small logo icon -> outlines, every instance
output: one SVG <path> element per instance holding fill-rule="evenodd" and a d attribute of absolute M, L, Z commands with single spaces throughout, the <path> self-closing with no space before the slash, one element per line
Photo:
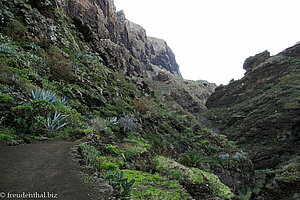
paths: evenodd
<path fill-rule="evenodd" d="M 6 193 L 4 192 L 0 192 L 0 198 L 5 198 L 6 197 Z"/>

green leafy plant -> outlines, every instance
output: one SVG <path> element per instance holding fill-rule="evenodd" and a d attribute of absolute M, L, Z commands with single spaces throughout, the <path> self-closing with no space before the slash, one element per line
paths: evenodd
<path fill-rule="evenodd" d="M 174 170 L 176 169 L 172 170 L 174 169 L 170 170 L 170 174 L 174 177 L 175 180 L 181 180 L 183 176 L 183 172 L 178 170 Z"/>
<path fill-rule="evenodd" d="M 86 161 L 86 163 L 87 165 L 96 166 L 99 160 L 98 157 L 100 156 L 100 152 L 93 146 L 86 143 L 81 143 L 83 144 L 80 144 L 81 151 L 83 156 Z"/>
<path fill-rule="evenodd" d="M 105 119 L 98 117 L 94 118 L 91 121 L 91 126 L 92 130 L 96 133 L 100 133 L 98 132 L 103 131 L 107 129 L 107 121 Z"/>
<path fill-rule="evenodd" d="M 120 194 L 122 200 L 123 199 L 128 199 L 131 195 L 132 188 L 133 188 L 135 183 L 135 179 L 133 179 L 128 182 L 127 180 L 121 183 L 123 189 Z"/>
<path fill-rule="evenodd" d="M 202 157 L 200 153 L 193 151 L 189 151 L 183 155 L 183 157 L 181 161 L 181 163 L 190 167 L 196 167 L 201 163 Z"/>
<path fill-rule="evenodd" d="M 125 178 L 125 174 L 124 171 L 121 171 L 117 170 L 115 171 L 108 171 L 106 175 L 102 176 L 102 177 L 107 183 L 113 187 L 113 189 L 119 192 L 121 199 L 127 199 L 130 197 L 132 188 L 133 188 L 135 181 L 135 179 L 133 179 L 128 182 L 128 178 Z"/>
<path fill-rule="evenodd" d="M 108 145 L 105 146 L 105 150 L 109 153 L 116 154 L 117 155 L 121 153 L 121 151 L 117 146 L 108 144 Z"/>

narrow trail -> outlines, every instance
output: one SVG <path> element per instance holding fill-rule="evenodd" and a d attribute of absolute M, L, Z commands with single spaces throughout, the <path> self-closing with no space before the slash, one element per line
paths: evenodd
<path fill-rule="evenodd" d="M 20 146 L 5 146 L 1 144 L 0 149 L 0 199 L 5 196 L 6 197 L 1 199 L 6 199 L 8 192 L 13 193 L 41 193 L 45 192 L 48 196 L 49 191 L 50 198 L 46 199 L 79 200 L 89 200 L 98 199 L 94 193 L 93 195 L 93 190 L 90 185 L 83 183 L 81 175 L 78 168 L 69 155 L 70 149 L 73 143 L 65 141 L 45 141 L 43 142 L 37 142 Z M 57 194 L 55 199 L 53 197 Z"/>

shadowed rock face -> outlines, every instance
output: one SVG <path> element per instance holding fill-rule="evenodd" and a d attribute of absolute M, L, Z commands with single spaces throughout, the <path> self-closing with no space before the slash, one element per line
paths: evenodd
<path fill-rule="evenodd" d="M 58 3 L 58 7 L 74 19 L 76 25 L 83 35 L 86 41 L 93 44 L 94 48 L 98 52 L 105 62 L 105 65 L 109 63 L 114 65 L 130 74 L 145 77 L 151 77 L 157 73 L 153 73 L 153 65 L 158 66 L 158 68 L 166 70 L 177 77 L 181 77 L 178 64 L 176 62 L 174 54 L 165 41 L 159 39 L 147 37 L 146 32 L 142 27 L 129 21 L 126 19 L 123 11 L 116 12 L 116 9 L 112 0 L 60 0 Z"/>
<path fill-rule="evenodd" d="M 300 140 L 299 129 L 300 131 L 300 112 L 299 89 L 300 81 L 299 77 L 300 71 L 300 45 L 298 44 L 282 52 L 275 56 L 269 57 L 269 52 L 266 51 L 249 58 L 245 61 L 244 68 L 247 70 L 245 75 L 242 79 L 232 82 L 226 86 L 221 86 L 215 89 L 215 93 L 210 96 L 206 104 L 209 110 L 209 116 L 219 126 L 220 130 L 227 134 L 230 138 L 234 140 L 243 148 L 248 151 L 251 159 L 257 169 L 268 168 L 272 168 L 298 154 L 299 154 Z"/>

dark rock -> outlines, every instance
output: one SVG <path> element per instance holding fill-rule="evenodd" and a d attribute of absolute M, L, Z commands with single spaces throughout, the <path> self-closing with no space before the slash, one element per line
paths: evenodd
<path fill-rule="evenodd" d="M 156 75 L 158 76 L 153 77 L 153 80 L 156 81 L 160 81 L 165 82 L 171 79 L 169 77 L 165 72 L 161 71 Z"/>
<path fill-rule="evenodd" d="M 25 142 L 22 140 L 16 140 L 19 144 L 23 144 Z"/>
<path fill-rule="evenodd" d="M 154 55 L 151 60 L 151 64 L 152 63 L 155 65 L 160 66 L 173 74 L 179 77 L 181 77 L 181 75 L 179 71 L 179 67 L 177 63 L 176 62 L 174 53 L 172 51 L 164 40 L 159 39 L 151 37 L 148 37 L 148 39 L 151 43 L 153 45 L 154 51 Z"/>
<path fill-rule="evenodd" d="M 257 66 L 261 63 L 263 62 L 270 57 L 270 52 L 266 51 L 263 52 L 258 54 L 257 54 L 254 56 L 252 56 L 246 59 L 243 65 L 243 70 L 244 68 L 247 72 L 248 71 L 255 66 Z"/>
<path fill-rule="evenodd" d="M 28 2 L 33 8 L 37 8 L 40 12 L 41 13 L 47 17 L 54 17 L 54 12 L 55 8 L 57 8 L 56 0 L 29 0 Z"/>
<path fill-rule="evenodd" d="M 300 58 L 300 43 L 298 42 L 297 44 L 291 47 L 286 49 L 282 52 L 277 55 L 282 55 L 291 57 Z"/>
<path fill-rule="evenodd" d="M 28 137 L 23 137 L 24 142 L 28 144 L 31 143 L 31 139 Z"/>

